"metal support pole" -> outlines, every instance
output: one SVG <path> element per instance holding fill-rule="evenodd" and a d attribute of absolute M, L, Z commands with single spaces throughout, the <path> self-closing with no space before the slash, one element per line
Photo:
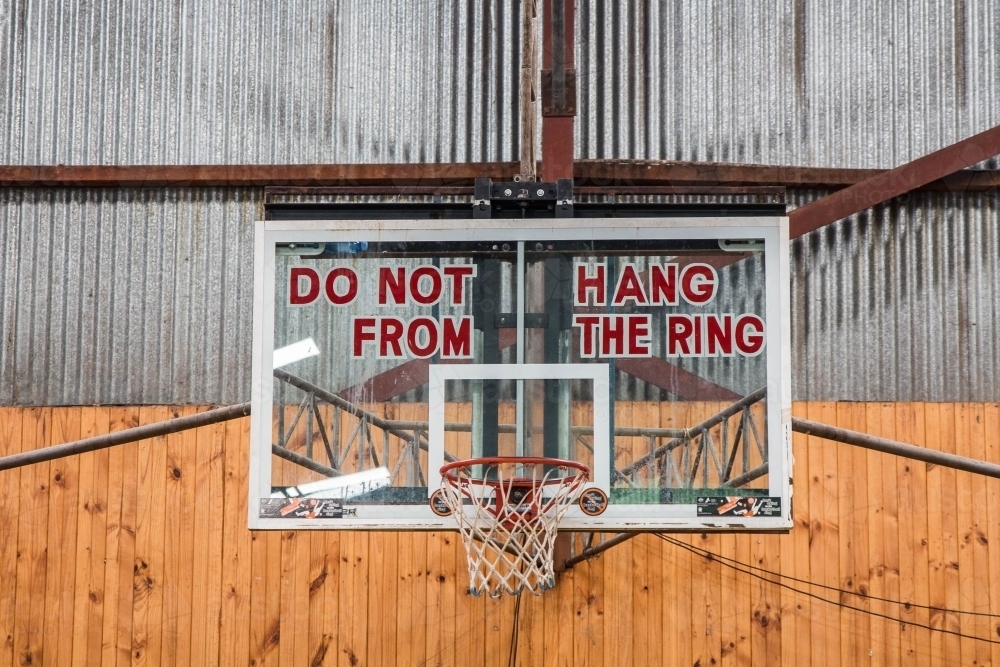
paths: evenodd
<path fill-rule="evenodd" d="M 801 433 L 856 446 L 955 469 L 996 478 L 1000 478 L 1000 464 L 972 459 L 870 435 L 798 418 L 792 418 L 792 430 Z"/>
<path fill-rule="evenodd" d="M 520 169 L 519 180 L 523 182 L 533 182 L 537 180 L 536 166 L 537 154 L 537 104 L 536 85 L 539 69 L 537 39 L 537 0 L 521 0 L 521 53 L 520 86 Z"/>
<path fill-rule="evenodd" d="M 543 332 L 543 362 L 547 364 L 556 364 L 562 362 L 561 353 L 561 339 L 564 330 L 571 330 L 572 278 L 572 265 L 567 255 L 557 255 L 544 260 L 544 311 L 547 317 L 546 326 Z M 561 388 L 568 380 L 546 379 L 543 383 L 544 392 L 543 403 L 543 430 L 544 456 L 557 459 L 560 455 L 560 396 Z"/>
<path fill-rule="evenodd" d="M 251 403 L 246 403 L 210 410 L 192 415 L 128 429 L 55 446 L 35 450 L 0 458 L 0 471 L 98 450 L 175 433 L 181 431 L 239 418 L 249 415 L 251 410 Z"/>
<path fill-rule="evenodd" d="M 520 365 L 525 362 L 525 350 L 526 346 L 525 329 L 526 296 L 525 292 L 526 274 L 525 241 L 517 242 L 516 289 L 516 363 Z M 526 445 L 526 425 L 527 417 L 525 391 L 525 383 L 524 379 L 517 379 L 516 384 L 516 452 L 518 456 L 524 456 Z"/>
<path fill-rule="evenodd" d="M 613 547 L 637 536 L 643 533 L 635 532 L 630 533 L 621 533 L 595 546 L 586 548 L 581 553 L 566 560 L 565 561 L 565 568 L 571 568 L 575 565 L 596 556 Z"/>
<path fill-rule="evenodd" d="M 330 477 L 334 477 L 342 475 L 343 473 L 304 456 L 300 455 L 285 448 L 272 444 L 272 454 L 293 463 L 310 470 Z"/>
<path fill-rule="evenodd" d="M 473 308 L 475 328 L 482 332 L 482 363 L 489 364 L 500 363 L 499 329 L 497 325 L 497 316 L 500 312 L 502 300 L 501 287 L 502 274 L 500 260 L 493 258 L 485 258 L 477 261 L 477 274 L 473 282 L 474 295 Z M 498 429 L 500 383 L 496 380 L 488 379 L 482 381 L 482 455 L 486 457 L 498 456 Z"/>

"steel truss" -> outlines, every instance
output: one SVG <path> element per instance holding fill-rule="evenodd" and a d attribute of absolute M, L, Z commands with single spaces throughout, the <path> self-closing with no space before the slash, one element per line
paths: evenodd
<path fill-rule="evenodd" d="M 405 486 L 423 486 L 427 477 L 420 460 L 420 450 L 427 451 L 428 422 L 385 419 L 339 396 L 288 372 L 278 369 L 273 372 L 277 383 L 275 407 L 277 438 L 274 449 L 292 453 L 328 468 L 336 475 L 387 465 L 394 454 L 392 442 L 400 449 L 391 473 L 390 486 L 405 480 Z M 752 409 L 767 398 L 763 387 L 692 427 L 680 429 L 633 427 L 615 427 L 614 437 L 644 439 L 647 445 L 644 454 L 628 461 L 616 462 L 612 475 L 617 485 L 635 488 L 649 487 L 683 489 L 744 486 L 768 473 L 768 455 L 763 410 Z M 592 451 L 592 427 L 572 427 L 575 440 Z M 472 432 L 472 423 L 447 423 L 444 430 L 455 432 Z M 289 404 L 289 386 L 301 391 L 301 399 Z M 346 440 L 340 441 L 345 420 L 353 421 Z M 515 433 L 515 424 L 498 425 L 500 433 Z M 300 440 L 304 441 L 296 453 L 289 446 Z M 458 459 L 445 451 L 445 460 L 450 462 Z M 322 406 L 329 406 L 324 410 L 333 417 L 324 417 Z M 287 419 L 291 407 L 295 407 L 294 415 Z"/>

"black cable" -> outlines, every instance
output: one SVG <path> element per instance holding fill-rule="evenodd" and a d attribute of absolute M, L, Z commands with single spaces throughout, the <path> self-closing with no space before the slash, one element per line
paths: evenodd
<path fill-rule="evenodd" d="M 959 631 L 949 630 L 902 619 L 870 610 L 856 607 L 832 600 L 811 592 L 798 589 L 782 582 L 769 579 L 753 571 L 751 566 L 741 563 L 733 564 L 719 560 L 719 564 L 763 581 L 826 603 L 872 616 L 915 627 L 952 635 L 959 637 L 1000 645 L 1000 641 L 993 640 L 963 633 Z M 696 555 L 701 556 L 697 549 L 680 541 L 674 540 L 664 535 L 653 533 L 658 537 L 666 542 L 685 549 Z"/>
<path fill-rule="evenodd" d="M 513 623 L 509 653 L 508 667 L 515 667 L 516 663 L 516 657 L 519 641 L 519 619 L 521 603 L 521 591 L 517 591 L 513 618 Z"/>
<path fill-rule="evenodd" d="M 856 596 L 866 600 L 879 601 L 908 607 L 963 615 L 978 616 L 993 618 L 1000 618 L 1000 614 L 995 614 L 988 612 L 966 611 L 928 605 L 923 605 L 871 595 L 805 580 L 781 573 L 768 570 L 759 566 L 737 561 L 693 545 L 689 545 L 667 535 L 657 534 L 660 538 L 676 545 L 682 545 L 701 552 L 702 557 L 729 562 L 754 569 L 776 577 L 845 594 Z"/>
<path fill-rule="evenodd" d="M 485 623 L 490 616 L 503 607 L 503 603 L 507 600 L 503 600 L 490 609 L 486 612 L 481 619 L 471 626 L 463 633 L 456 636 L 454 641 L 444 647 L 436 653 L 426 658 L 420 667 L 423 667 L 449 649 L 457 644 L 459 640 L 470 634 L 474 630 Z"/>

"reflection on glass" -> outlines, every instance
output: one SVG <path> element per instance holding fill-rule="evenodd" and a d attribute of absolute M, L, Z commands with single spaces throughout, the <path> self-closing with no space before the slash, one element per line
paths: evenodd
<path fill-rule="evenodd" d="M 593 451 L 593 387 L 584 380 L 465 380 L 448 383 L 445 451 L 458 459 L 485 456 L 542 456 L 592 463 L 597 455 L 612 461 L 612 503 L 691 503 L 696 494 L 717 495 L 732 484 L 751 494 L 767 491 L 765 300 L 763 254 L 747 253 L 739 263 L 719 262 L 711 243 L 676 242 L 669 251 L 648 242 L 603 242 L 599 245 L 527 242 L 523 278 L 517 275 L 516 249 L 509 244 L 421 244 L 401 245 L 307 243 L 281 249 L 276 258 L 272 437 L 283 455 L 272 458 L 273 493 L 337 493 L 353 503 L 422 504 L 427 500 L 427 370 L 430 364 L 512 364 L 517 362 L 518 284 L 523 280 L 524 364 L 610 364 L 611 451 Z"/>

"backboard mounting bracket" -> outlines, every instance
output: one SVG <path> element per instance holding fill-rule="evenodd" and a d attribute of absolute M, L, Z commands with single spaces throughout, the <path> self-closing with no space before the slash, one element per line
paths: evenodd
<path fill-rule="evenodd" d="M 493 217 L 494 207 L 519 208 L 526 217 L 540 211 L 556 218 L 569 218 L 574 216 L 573 193 L 573 179 L 560 179 L 555 182 L 495 181 L 489 178 L 476 178 L 474 187 L 473 214 L 474 219 L 485 219 Z"/>

